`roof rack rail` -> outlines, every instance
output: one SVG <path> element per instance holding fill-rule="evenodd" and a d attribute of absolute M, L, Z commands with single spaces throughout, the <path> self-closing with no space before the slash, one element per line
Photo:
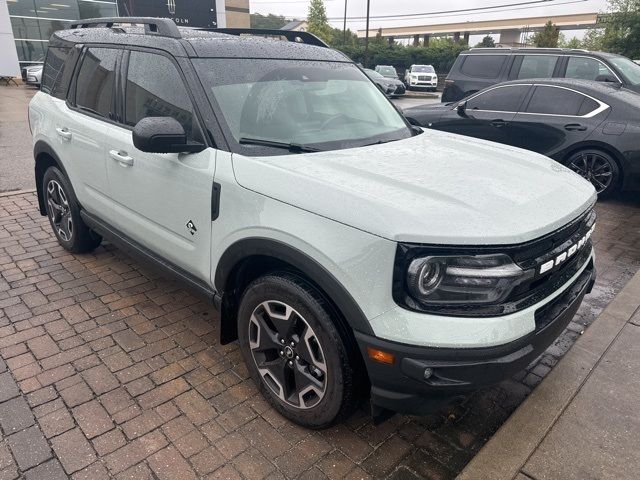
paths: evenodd
<path fill-rule="evenodd" d="M 69 29 L 75 29 L 104 26 L 106 28 L 112 28 L 114 24 L 129 24 L 131 25 L 140 24 L 144 25 L 145 34 L 161 36 L 179 39 L 181 35 L 176 25 L 171 19 L 165 18 L 141 17 L 106 17 L 104 18 L 98 18 L 78 20 L 70 23 Z"/>
<path fill-rule="evenodd" d="M 284 37 L 291 42 L 302 43 L 326 48 L 330 48 L 328 44 L 313 34 L 308 32 L 300 31 L 295 31 L 272 29 L 231 28 L 203 28 L 197 30 L 204 30 L 239 36 L 244 35 L 249 35 L 269 37 Z"/>

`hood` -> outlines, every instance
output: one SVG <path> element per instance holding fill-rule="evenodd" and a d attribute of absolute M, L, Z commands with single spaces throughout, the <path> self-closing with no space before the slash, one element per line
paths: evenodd
<path fill-rule="evenodd" d="M 233 154 L 233 166 L 237 182 L 243 187 L 300 208 L 390 240 L 431 244 L 466 245 L 513 244 L 528 241 L 554 231 L 582 213 L 595 202 L 596 196 L 592 185 L 561 165 L 542 155 L 489 142 L 437 131 L 428 131 L 407 139 L 385 144 L 336 151 L 265 157 L 247 157 Z"/>

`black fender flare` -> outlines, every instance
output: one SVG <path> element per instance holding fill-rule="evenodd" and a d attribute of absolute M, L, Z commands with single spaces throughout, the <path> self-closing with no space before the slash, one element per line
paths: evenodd
<path fill-rule="evenodd" d="M 223 295 L 230 275 L 233 270 L 242 260 L 252 256 L 263 256 L 272 257 L 287 263 L 301 272 L 312 282 L 324 292 L 340 311 L 347 323 L 354 330 L 374 336 L 372 328 L 363 311 L 344 286 L 323 266 L 317 261 L 298 249 L 280 241 L 267 238 L 254 237 L 241 240 L 228 247 L 221 257 L 217 265 L 214 278 L 214 286 L 219 295 Z"/>
<path fill-rule="evenodd" d="M 38 140 L 34 146 L 34 159 L 35 163 L 34 166 L 35 170 L 34 171 L 37 195 L 39 207 L 41 215 L 47 215 L 44 200 L 44 193 L 42 190 L 42 182 L 39 181 L 39 175 L 45 173 L 40 171 L 41 167 L 41 162 L 38 161 L 38 157 L 43 154 L 45 154 L 53 159 L 54 161 L 67 178 L 69 178 L 60 158 L 51 146 L 43 140 Z"/>

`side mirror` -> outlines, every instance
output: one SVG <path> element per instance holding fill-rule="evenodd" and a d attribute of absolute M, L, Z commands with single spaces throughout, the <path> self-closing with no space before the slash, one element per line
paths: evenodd
<path fill-rule="evenodd" d="M 465 101 L 459 103 L 456 108 L 457 112 L 458 115 L 462 117 L 467 117 L 466 110 L 467 106 L 467 102 Z"/>
<path fill-rule="evenodd" d="M 602 82 L 615 83 L 619 83 L 618 79 L 614 76 L 611 74 L 604 74 L 596 77 L 595 81 Z"/>
<path fill-rule="evenodd" d="M 141 151 L 151 153 L 196 153 L 206 149 L 205 145 L 197 143 L 189 144 L 187 141 L 187 136 L 182 126 L 178 121 L 171 117 L 147 117 L 142 119 L 135 125 L 132 135 L 134 146 Z"/>

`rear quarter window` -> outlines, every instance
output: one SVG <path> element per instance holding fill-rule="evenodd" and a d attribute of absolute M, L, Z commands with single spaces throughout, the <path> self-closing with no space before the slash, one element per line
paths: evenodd
<path fill-rule="evenodd" d="M 598 107 L 598 103 L 586 96 L 575 91 L 562 88 L 543 86 L 537 86 L 525 111 L 529 113 L 558 115 L 565 116 L 572 116 L 585 115 L 593 111 Z"/>
<path fill-rule="evenodd" d="M 65 71 L 65 65 L 67 62 L 67 58 L 71 50 L 70 48 L 62 47 L 49 47 L 43 69 L 41 90 L 45 93 L 49 94 L 57 98 L 62 99 L 66 99 L 67 82 L 63 82 Z"/>
<path fill-rule="evenodd" d="M 463 75 L 473 77 L 493 79 L 498 78 L 507 57 L 506 55 L 465 55 L 465 58 L 460 70 Z"/>

